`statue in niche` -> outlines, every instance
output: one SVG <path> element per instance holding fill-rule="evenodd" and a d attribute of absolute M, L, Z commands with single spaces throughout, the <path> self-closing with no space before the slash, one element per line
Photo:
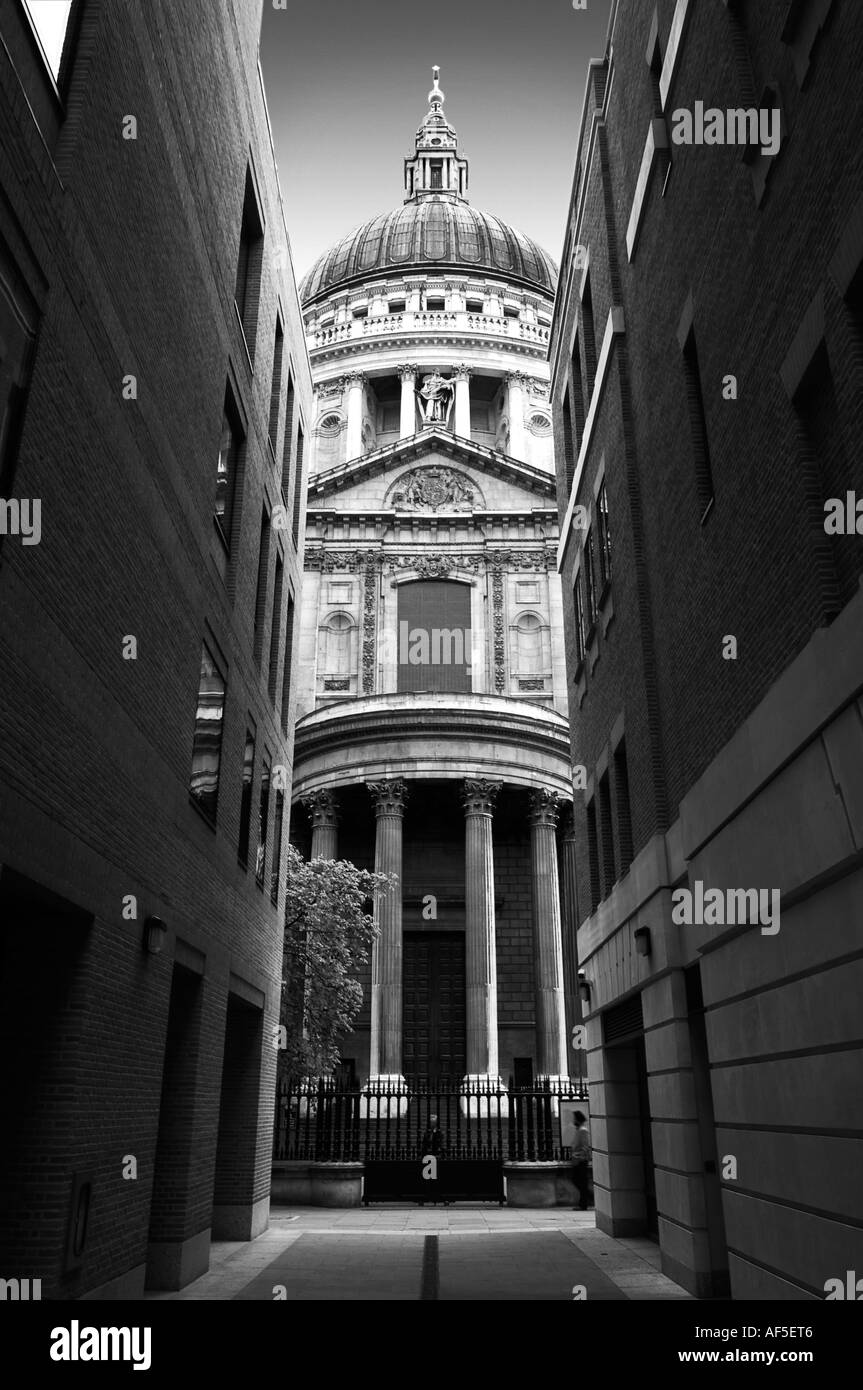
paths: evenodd
<path fill-rule="evenodd" d="M 424 375 L 421 386 L 416 392 L 420 412 L 424 427 L 439 425 L 447 428 L 454 399 L 455 386 L 450 378 L 445 378 L 436 369 L 435 373 Z"/>

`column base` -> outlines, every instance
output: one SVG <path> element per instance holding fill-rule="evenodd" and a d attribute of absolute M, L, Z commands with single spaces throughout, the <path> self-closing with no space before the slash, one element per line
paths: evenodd
<path fill-rule="evenodd" d="M 409 1103 L 408 1089 L 404 1076 L 397 1074 L 378 1074 L 368 1078 L 361 1090 L 359 1114 L 360 1119 L 382 1119 L 406 1116 Z"/>
<path fill-rule="evenodd" d="M 460 1101 L 460 1112 L 469 1118 L 508 1118 L 509 1114 L 508 1094 L 501 1078 L 491 1074 L 467 1074 L 463 1079 L 461 1085 L 463 1091 L 486 1091 L 492 1094 L 462 1094 Z"/>

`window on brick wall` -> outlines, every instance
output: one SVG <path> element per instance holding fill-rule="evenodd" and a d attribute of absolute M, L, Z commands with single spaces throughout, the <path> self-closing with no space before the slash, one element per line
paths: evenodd
<path fill-rule="evenodd" d="M 214 519 L 217 529 L 226 548 L 230 553 L 237 486 L 244 437 L 230 391 L 227 391 L 225 400 L 216 474 L 216 486 L 214 510 Z"/>
<path fill-rule="evenodd" d="M 264 630 L 266 614 L 269 571 L 269 560 L 272 532 L 269 514 L 265 503 L 262 509 L 259 542 L 259 551 L 253 636 L 253 649 L 255 662 L 260 667 L 262 658 Z"/>
<path fill-rule="evenodd" d="M 580 571 L 576 573 L 573 585 L 573 593 L 575 620 L 575 633 L 577 666 L 576 677 L 583 662 L 586 650 L 587 637 L 581 575 Z"/>
<path fill-rule="evenodd" d="M 614 770 L 618 841 L 621 872 L 625 872 L 629 867 L 633 858 L 633 843 L 630 792 L 627 757 L 625 741 L 621 740 L 614 754 Z"/>
<path fill-rule="evenodd" d="M 256 737 L 254 730 L 247 729 L 244 747 L 241 790 L 239 839 L 238 844 L 238 861 L 244 869 L 247 868 L 250 832 Z"/>
<path fill-rule="evenodd" d="M 602 870 L 603 896 L 608 896 L 614 885 L 616 877 L 611 795 L 609 774 L 607 770 L 599 782 L 599 808 L 602 854 Z"/>
<path fill-rule="evenodd" d="M 582 370 L 579 340 L 576 336 L 571 359 L 572 391 L 572 414 L 574 453 L 574 461 L 577 462 L 584 434 L 586 417 L 585 394 Z"/>
<path fill-rule="evenodd" d="M 256 860 L 256 885 L 263 890 L 265 880 L 266 866 L 266 854 L 269 817 L 270 790 L 272 761 L 271 755 L 265 749 L 262 764 L 260 789 L 259 798 L 259 815 Z"/>
<path fill-rule="evenodd" d="M 38 310 L 14 261 L 0 238 L 0 497 L 8 500 L 13 498 L 19 448 L 34 357 L 39 316 Z M 0 533 L 0 547 L 5 539 Z"/>
<path fill-rule="evenodd" d="M 202 650 L 198 697 L 194 731 L 190 780 L 190 797 L 208 820 L 215 824 L 216 819 L 226 688 L 225 678 L 209 648 L 204 643 Z"/>
<path fill-rule="evenodd" d="M 564 459 L 565 473 L 567 492 L 571 487 L 574 479 L 576 459 L 574 443 L 572 414 L 570 403 L 570 392 L 568 388 L 564 398 L 562 410 L 563 424 Z"/>
<path fill-rule="evenodd" d="M 304 459 L 304 431 L 300 423 L 297 432 L 293 506 L 292 534 L 295 545 L 299 545 L 299 538 L 303 507 L 303 491 L 304 481 L 303 477 Z"/>
<path fill-rule="evenodd" d="M 793 397 L 793 403 L 803 435 L 804 446 L 815 468 L 823 506 L 829 499 L 836 499 L 844 505 L 847 493 L 852 490 L 855 482 L 843 439 L 842 422 L 830 360 L 823 340 L 815 353 Z M 843 607 L 855 593 L 863 566 L 860 538 L 854 533 L 831 535 L 829 551 L 834 561 L 837 590 L 836 598 L 838 608 Z"/>
<path fill-rule="evenodd" d="M 283 679 L 281 703 L 281 724 L 283 733 L 287 735 L 289 726 L 292 672 L 292 657 L 295 607 L 293 597 L 289 595 L 287 609 L 285 637 L 285 649 L 283 667 Z"/>
<path fill-rule="evenodd" d="M 290 494 L 290 485 L 291 473 L 294 451 L 294 430 L 295 394 L 293 376 L 289 365 L 287 387 L 285 429 L 282 466 L 281 490 L 283 503 L 287 507 Z"/>
<path fill-rule="evenodd" d="M 276 704 L 280 659 L 280 648 L 284 571 L 284 564 L 281 556 L 277 554 L 276 561 L 272 609 L 271 635 L 268 676 L 268 693 L 274 708 Z"/>
<path fill-rule="evenodd" d="M 596 623 L 598 610 L 597 595 L 595 579 L 595 551 L 593 529 L 587 532 L 585 541 L 583 566 L 585 587 L 586 613 L 588 628 L 587 636 L 589 641 Z"/>
<path fill-rule="evenodd" d="M 588 857 L 589 889 L 591 912 L 595 911 L 599 905 L 602 896 L 600 880 L 599 849 L 595 798 L 591 798 L 586 807 L 586 814 L 588 841 Z"/>
<path fill-rule="evenodd" d="M 612 546 L 608 510 L 608 500 L 606 484 L 604 480 L 597 496 L 597 521 L 599 561 L 601 586 L 601 594 L 604 594 L 611 582 L 612 572 Z"/>
<path fill-rule="evenodd" d="M 284 813 L 285 797 L 282 790 L 276 792 L 273 853 L 274 863 L 271 879 L 271 901 L 274 905 L 278 905 L 279 883 L 281 869 L 282 843 L 284 824 Z"/>
<path fill-rule="evenodd" d="M 684 373 L 687 409 L 689 418 L 697 498 L 701 520 L 704 521 L 713 501 L 714 491 L 709 443 L 698 355 L 694 329 L 690 328 L 684 344 L 682 356 Z"/>
<path fill-rule="evenodd" d="M 281 409 L 281 395 L 283 368 L 284 332 L 280 318 L 277 314 L 275 329 L 269 424 L 268 435 L 274 461 L 277 455 L 279 428 Z"/>
<path fill-rule="evenodd" d="M 254 362 L 256 333 L 262 274 L 264 235 L 261 216 L 258 206 L 253 177 L 250 168 L 246 174 L 246 180 L 236 274 L 235 297 L 238 316 L 242 327 L 250 359 Z"/>
<path fill-rule="evenodd" d="M 786 21 L 781 35 L 782 41 L 790 47 L 793 57 L 798 84 L 803 87 L 808 74 L 813 51 L 823 28 L 828 21 L 834 0 L 790 0 Z"/>
<path fill-rule="evenodd" d="M 585 277 L 584 291 L 581 306 L 581 326 L 585 364 L 585 410 L 587 411 L 595 382 L 597 367 L 596 340 L 590 276 L 589 271 Z"/>

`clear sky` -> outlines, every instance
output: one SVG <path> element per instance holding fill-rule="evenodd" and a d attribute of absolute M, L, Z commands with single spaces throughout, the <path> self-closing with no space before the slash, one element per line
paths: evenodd
<path fill-rule="evenodd" d="M 403 158 L 413 151 L 414 135 L 427 110 L 433 65 L 440 65 L 446 115 L 459 134 L 460 152 L 470 159 L 469 201 L 534 237 L 559 262 L 575 159 L 575 145 L 589 59 L 603 55 L 611 0 L 587 0 L 587 10 L 576 10 L 571 0 L 439 0 L 427 5 L 391 0 L 288 0 L 287 9 L 275 11 L 271 0 L 264 0 L 261 58 L 296 274 L 301 277 L 320 253 L 362 221 L 402 204 Z"/>

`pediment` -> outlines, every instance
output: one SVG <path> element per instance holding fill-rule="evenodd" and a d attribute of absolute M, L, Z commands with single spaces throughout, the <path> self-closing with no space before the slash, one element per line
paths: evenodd
<path fill-rule="evenodd" d="M 552 475 L 505 454 L 453 436 L 446 430 L 428 429 L 309 479 L 309 508 L 368 504 L 378 509 L 432 514 L 443 512 L 477 512 L 509 506 L 524 508 L 553 506 L 556 486 Z"/>

